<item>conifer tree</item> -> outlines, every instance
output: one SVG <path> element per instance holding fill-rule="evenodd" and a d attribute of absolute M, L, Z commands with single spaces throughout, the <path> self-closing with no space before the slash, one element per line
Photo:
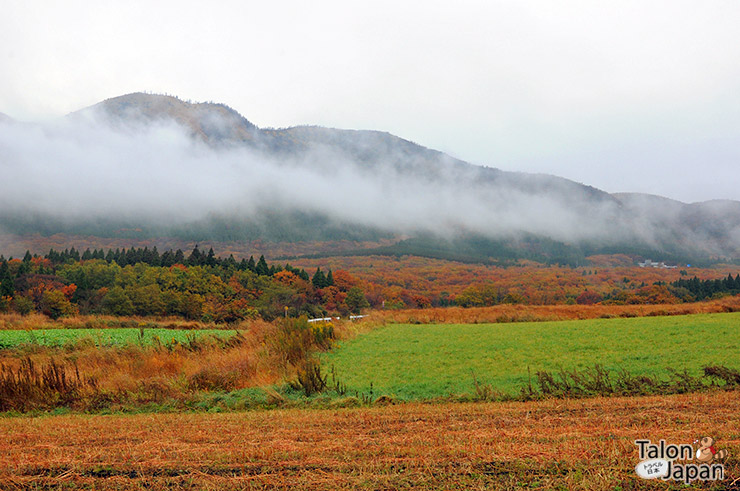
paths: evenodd
<path fill-rule="evenodd" d="M 256 273 L 261 276 L 269 276 L 270 274 L 269 266 L 268 266 L 264 257 L 264 255 L 261 255 L 256 265 L 255 270 Z"/>
<path fill-rule="evenodd" d="M 0 266 L 0 296 L 13 296 L 14 292 L 14 283 L 12 278 L 10 274 L 9 268 L 7 262 L 3 260 Z"/>
<path fill-rule="evenodd" d="M 323 288 L 327 286 L 327 279 L 324 273 L 321 270 L 319 266 L 314 274 L 311 281 L 314 287 L 319 289 Z"/>
<path fill-rule="evenodd" d="M 215 266 L 217 263 L 217 259 L 214 252 L 213 248 L 211 247 L 208 252 L 207 256 L 205 259 L 205 264 L 209 266 Z"/>
<path fill-rule="evenodd" d="M 174 259 L 174 263 L 177 264 L 185 264 L 185 259 L 183 251 L 179 248 L 175 253 Z"/>
<path fill-rule="evenodd" d="M 187 260 L 189 266 L 195 266 L 202 265 L 204 260 L 203 256 L 198 247 L 198 245 L 196 245 Z"/>

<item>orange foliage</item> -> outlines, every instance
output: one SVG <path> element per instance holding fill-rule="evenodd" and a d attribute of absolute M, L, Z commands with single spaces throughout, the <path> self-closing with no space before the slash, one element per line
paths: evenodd
<path fill-rule="evenodd" d="M 358 284 L 358 280 L 352 275 L 347 271 L 341 269 L 333 272 L 334 285 L 341 291 L 347 291 Z"/>
<path fill-rule="evenodd" d="M 346 273 L 351 275 L 365 292 L 368 299 L 374 307 L 380 307 L 383 303 L 404 306 L 415 306 L 414 296 L 427 298 L 434 305 L 445 305 L 459 296 L 467 289 L 487 289 L 500 294 L 499 303 L 509 292 L 512 300 L 522 298 L 529 305 L 545 305 L 560 304 L 575 300 L 586 291 L 604 297 L 622 295 L 624 303 L 629 298 L 636 302 L 650 303 L 678 302 L 664 290 L 647 291 L 657 282 L 670 283 L 682 277 L 680 269 L 640 268 L 627 256 L 594 256 L 597 263 L 605 265 L 574 268 L 562 266 L 549 266 L 523 261 L 517 266 L 503 267 L 479 264 L 469 264 L 411 256 L 395 257 L 373 256 L 348 256 L 317 259 L 300 259 L 293 261 L 294 265 L 309 270 L 318 268 L 334 270 L 335 283 Z M 702 279 L 715 279 L 738 273 L 738 266 L 720 265 L 712 268 L 686 268 L 687 274 Z M 609 264 L 625 264 L 629 259 L 631 266 L 606 266 Z"/>
<path fill-rule="evenodd" d="M 288 285 L 292 285 L 301 279 L 297 275 L 292 272 L 285 270 L 276 273 L 272 278 L 277 281 Z"/>

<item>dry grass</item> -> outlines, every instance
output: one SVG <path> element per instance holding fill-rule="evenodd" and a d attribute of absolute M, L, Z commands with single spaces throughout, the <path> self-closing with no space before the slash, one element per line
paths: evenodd
<path fill-rule="evenodd" d="M 727 479 L 716 488 L 727 489 L 740 474 L 736 456 L 740 453 L 740 435 L 737 424 L 740 402 L 737 391 L 675 396 L 471 404 L 407 405 L 334 410 L 288 410 L 222 414 L 161 414 L 118 416 L 51 416 L 39 418 L 21 417 L 0 419 L 0 482 L 4 489 L 34 488 L 105 489 L 137 488 L 236 489 L 290 488 L 295 489 L 518 489 L 525 486 L 547 489 L 684 489 L 682 484 L 641 481 L 633 472 L 638 460 L 635 438 L 664 439 L 670 443 L 691 443 L 700 436 L 715 436 L 718 448 L 728 448 L 731 456 L 726 467 Z"/>
<path fill-rule="evenodd" d="M 457 307 L 372 311 L 367 321 L 375 323 L 391 322 L 396 323 L 445 323 L 458 324 L 571 320 L 618 317 L 633 317 L 694 314 L 699 313 L 716 313 L 740 311 L 740 295 L 711 301 L 681 304 L 637 305 L 500 305 L 489 307 L 463 308 Z"/>
<path fill-rule="evenodd" d="M 145 405 L 165 405 L 164 410 L 180 410 L 199 402 L 203 392 L 228 392 L 240 389 L 271 386 L 295 378 L 314 350 L 329 348 L 336 334 L 343 339 L 371 327 L 363 324 L 310 325 L 303 320 L 279 320 L 275 322 L 247 321 L 231 326 L 236 332 L 234 336 L 222 338 L 204 335 L 181 342 L 142 344 L 133 343 L 114 346 L 98 346 L 88 337 L 60 347 L 24 345 L 16 349 L 0 350 L 0 373 L 8 382 L 0 387 L 0 410 L 50 410 L 61 405 L 76 410 L 129 410 Z M 55 391 L 47 391 L 33 383 L 49 370 L 58 371 L 64 376 L 81 378 L 85 388 L 74 392 L 75 398 L 62 400 Z M 36 395 L 33 401 L 23 397 L 27 391 Z M 27 380 L 29 387 L 19 387 Z M 8 393 L 3 392 L 3 387 L 8 387 Z"/>
<path fill-rule="evenodd" d="M 274 337 L 275 326 L 261 321 L 255 321 L 238 326 L 240 335 L 223 341 L 213 338 L 195 338 L 191 343 L 147 346 L 133 345 L 103 347 L 82 341 L 75 345 L 58 348 L 35 346 L 25 350 L 0 350 L 0 366 L 11 372 L 19 371 L 25 362 L 41 368 L 54 364 L 69 372 L 82 374 L 85 380 L 95 381 L 94 388 L 79 393 L 79 400 L 69 406 L 79 409 L 93 409 L 97 407 L 116 407 L 116 403 L 158 403 L 167 402 L 182 403 L 190 393 L 203 390 L 229 390 L 274 384 L 286 375 L 286 366 L 265 341 Z M 41 401 L 35 407 L 43 409 L 48 407 Z"/>

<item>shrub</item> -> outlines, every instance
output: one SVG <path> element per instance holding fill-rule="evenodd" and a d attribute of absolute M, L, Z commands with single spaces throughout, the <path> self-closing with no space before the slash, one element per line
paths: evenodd
<path fill-rule="evenodd" d="M 23 296 L 16 296 L 13 300 L 13 307 L 16 312 L 24 316 L 29 314 L 34 311 L 35 307 L 34 303 L 30 298 Z"/>
<path fill-rule="evenodd" d="M 312 349 L 329 349 L 334 341 L 334 326 L 330 323 L 323 323 L 309 324 L 305 317 L 296 318 L 287 318 L 279 321 L 277 335 L 275 339 L 275 346 L 276 350 L 286 363 L 297 366 L 307 359 Z"/>

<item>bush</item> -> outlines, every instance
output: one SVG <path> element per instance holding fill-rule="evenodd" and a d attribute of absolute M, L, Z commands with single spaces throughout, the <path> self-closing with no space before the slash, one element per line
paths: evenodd
<path fill-rule="evenodd" d="M 23 296 L 16 296 L 13 300 L 13 309 L 18 313 L 22 315 L 27 315 L 34 311 L 35 307 L 34 303 L 30 298 Z"/>
<path fill-rule="evenodd" d="M 74 315 L 78 313 L 77 309 L 66 297 L 63 292 L 56 290 L 47 290 L 43 292 L 39 307 L 42 313 L 55 320 L 61 317 Z"/>
<path fill-rule="evenodd" d="M 278 332 L 275 341 L 275 348 L 278 354 L 284 359 L 285 363 L 296 366 L 300 365 L 306 360 L 313 349 L 327 349 L 331 347 L 334 339 L 334 329 L 332 323 L 323 323 L 309 324 L 306 317 L 281 319 L 278 324 Z"/>

